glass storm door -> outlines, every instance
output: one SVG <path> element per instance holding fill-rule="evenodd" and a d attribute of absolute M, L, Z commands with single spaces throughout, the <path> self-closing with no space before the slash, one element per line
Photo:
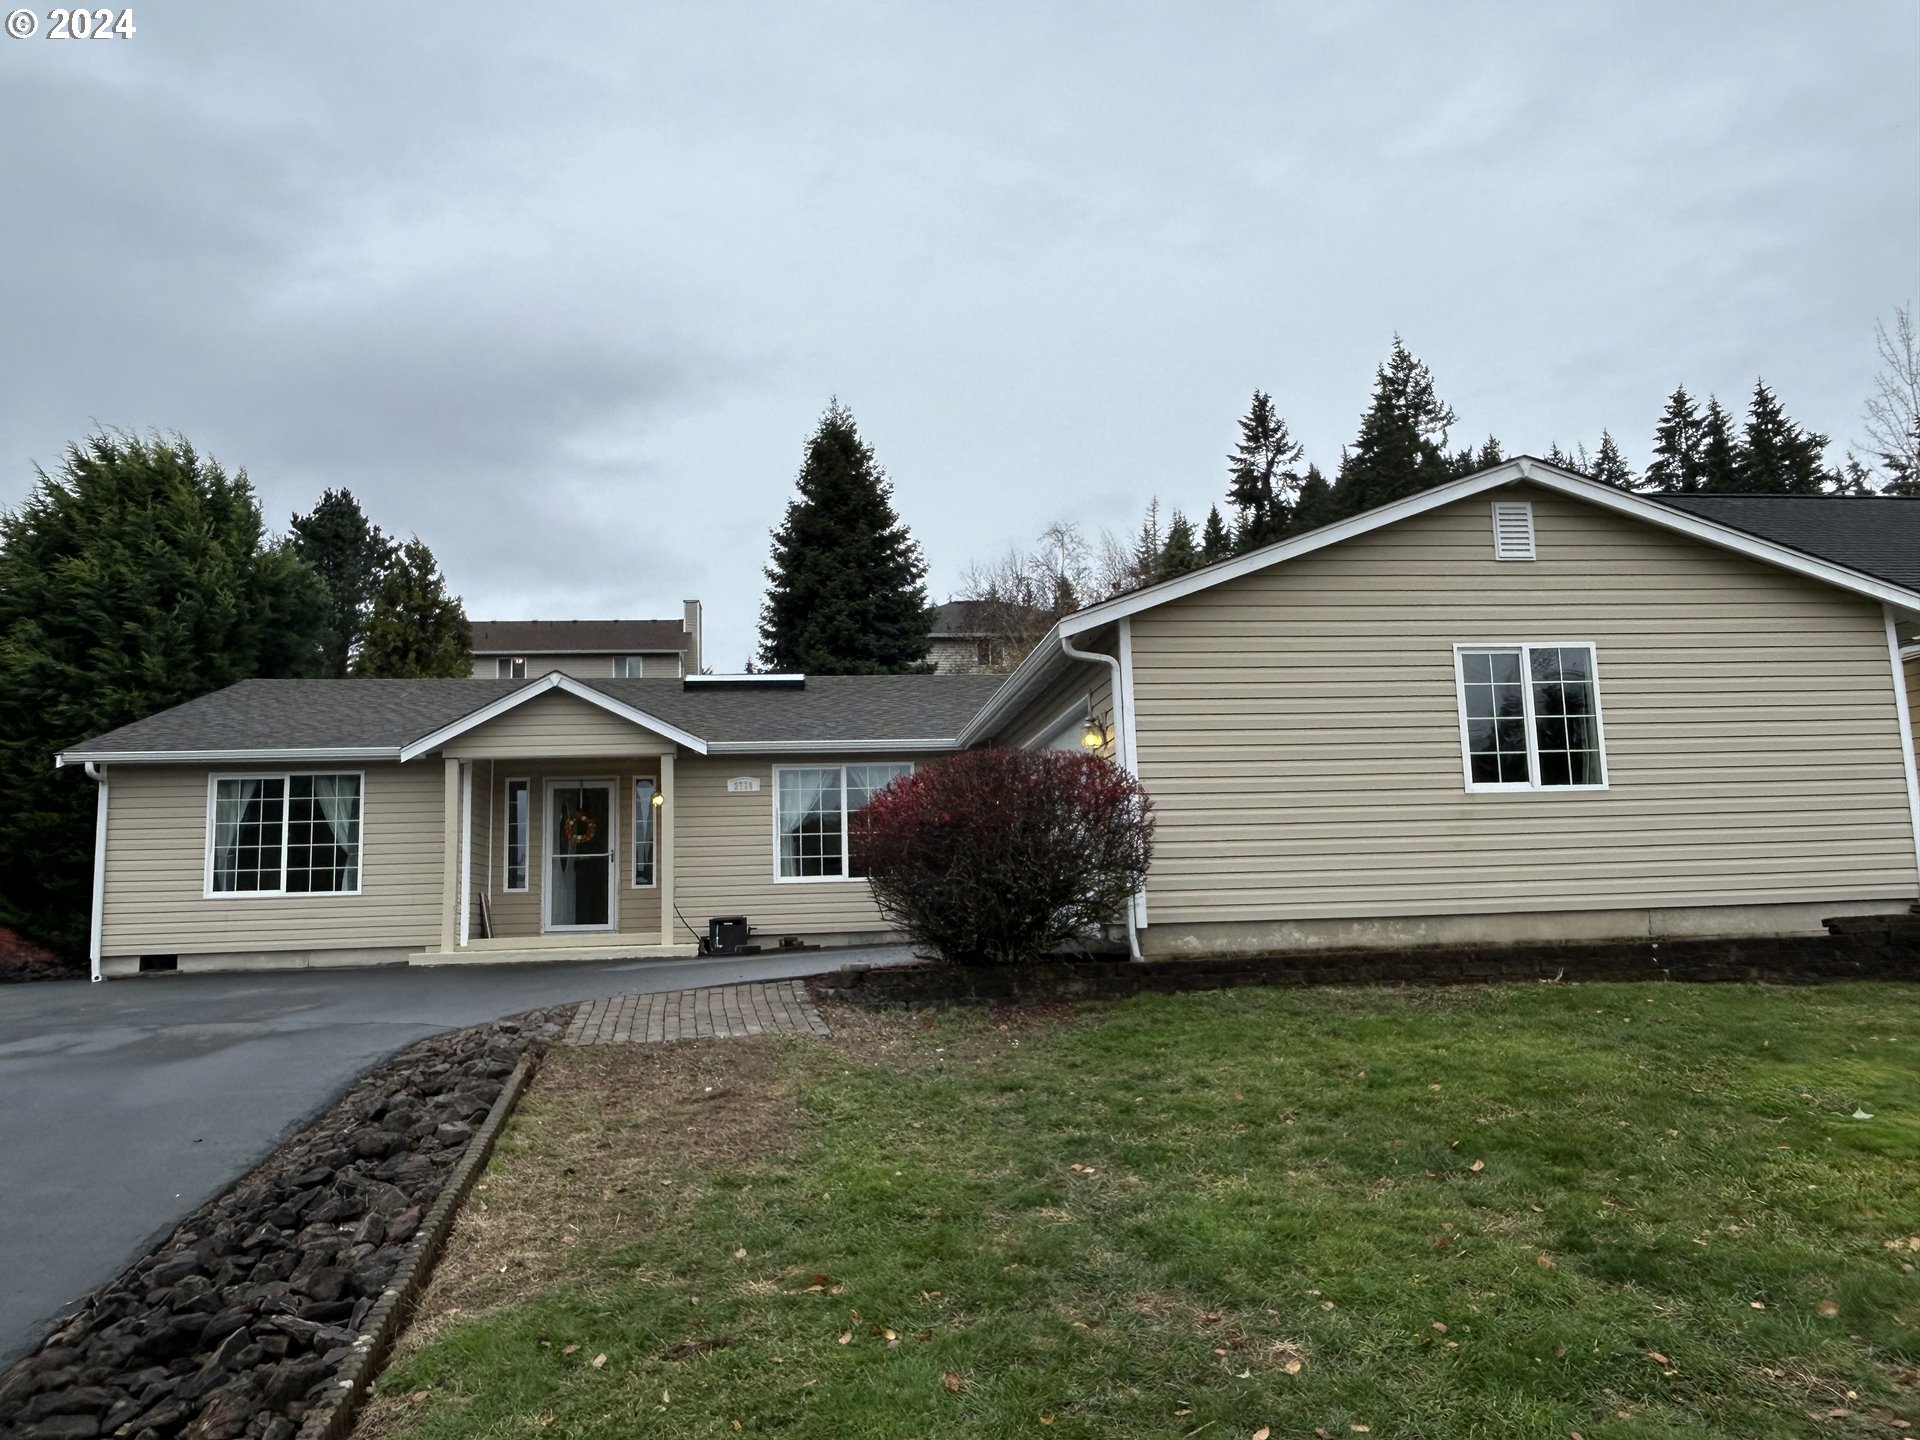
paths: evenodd
<path fill-rule="evenodd" d="M 609 782 L 555 781 L 547 786 L 548 844 L 546 930 L 612 930 L 616 924 L 616 904 L 614 786 Z"/>

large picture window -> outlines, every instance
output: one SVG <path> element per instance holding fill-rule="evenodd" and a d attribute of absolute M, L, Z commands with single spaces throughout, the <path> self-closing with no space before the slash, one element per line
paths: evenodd
<path fill-rule="evenodd" d="M 1607 784 L 1594 647 L 1586 644 L 1456 646 L 1456 673 L 1467 789 L 1565 789 L 1602 788 Z"/>
<path fill-rule="evenodd" d="M 362 776 L 355 774 L 287 774 L 213 778 L 211 785 L 207 893 L 214 895 L 336 893 L 359 893 Z"/>
<path fill-rule="evenodd" d="M 810 880 L 863 878 L 865 871 L 859 860 L 859 813 L 886 784 L 913 772 L 911 763 L 882 763 L 839 766 L 780 767 L 775 769 L 775 818 L 778 877 L 783 880 Z"/>

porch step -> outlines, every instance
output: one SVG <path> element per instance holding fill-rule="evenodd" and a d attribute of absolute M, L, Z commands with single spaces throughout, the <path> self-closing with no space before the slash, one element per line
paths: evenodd
<path fill-rule="evenodd" d="M 635 959 L 680 959 L 697 957 L 699 947 L 692 943 L 668 946 L 656 944 L 548 945 L 511 946 L 497 942 L 487 942 L 451 952 L 423 952 L 409 956 L 409 965 L 453 965 L 547 963 Z"/>

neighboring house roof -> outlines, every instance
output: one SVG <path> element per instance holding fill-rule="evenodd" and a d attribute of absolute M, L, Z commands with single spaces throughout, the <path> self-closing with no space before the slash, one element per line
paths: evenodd
<path fill-rule="evenodd" d="M 1647 497 L 1667 505 L 1909 589 L 1920 590 L 1920 498 L 1722 494 L 1672 494 Z"/>
<path fill-rule="evenodd" d="M 1150 585 L 1062 617 L 959 736 L 963 746 L 990 737 L 996 726 L 1073 661 L 1061 650 L 1061 642 L 1101 630 L 1132 615 L 1479 494 L 1517 484 L 1533 484 L 1780 567 L 1911 612 L 1920 612 L 1920 578 L 1900 582 L 1738 527 L 1727 521 L 1694 513 L 1593 480 L 1531 456 L 1517 456 L 1497 466 L 1166 581 Z"/>
<path fill-rule="evenodd" d="M 691 640 L 682 619 L 649 619 L 645 620 L 474 621 L 472 651 L 477 656 L 497 656 L 685 652 Z"/>
<path fill-rule="evenodd" d="M 1046 612 L 993 601 L 964 600 L 946 602 L 935 607 L 935 618 L 931 634 L 932 640 L 997 638 L 1006 634 L 1009 619 L 1043 620 Z"/>
<path fill-rule="evenodd" d="M 997 675 L 808 676 L 804 688 L 709 685 L 688 689 L 680 679 L 583 680 L 554 673 L 534 680 L 247 680 L 62 751 L 59 763 L 139 759 L 166 762 L 241 760 L 251 758 L 400 759 L 429 748 L 555 688 L 660 731 L 700 752 L 908 748 L 950 748 L 961 729 L 1003 682 Z"/>

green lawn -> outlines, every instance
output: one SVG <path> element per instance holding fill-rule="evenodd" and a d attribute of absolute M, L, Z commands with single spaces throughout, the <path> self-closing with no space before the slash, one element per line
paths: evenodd
<path fill-rule="evenodd" d="M 1793 989 L 1637 984 L 1407 991 L 1271 990 L 1154 998 L 1034 1016 L 869 1017 L 833 1011 L 834 1041 L 732 1041 L 555 1053 L 511 1127 L 362 1433 L 385 1436 L 1100 1437 L 1495 1437 L 1726 1437 L 1915 1434 L 1920 1414 L 1920 990 L 1884 983 Z"/>

